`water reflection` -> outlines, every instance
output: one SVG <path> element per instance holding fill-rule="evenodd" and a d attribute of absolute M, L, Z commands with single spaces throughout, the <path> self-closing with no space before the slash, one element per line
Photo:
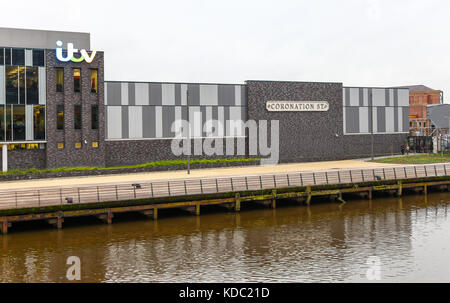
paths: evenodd
<path fill-rule="evenodd" d="M 340 282 L 366 282 L 367 260 L 371 255 L 380 257 L 382 264 L 382 282 L 434 282 L 450 282 L 450 268 L 447 256 L 450 250 L 450 221 L 447 215 L 449 197 L 447 193 L 436 193 L 428 196 L 408 196 L 400 199 L 391 197 L 369 201 L 352 201 L 344 205 L 334 204 L 323 204 L 306 207 L 301 206 L 283 207 L 273 210 L 262 209 L 232 213 L 219 212 L 198 217 L 188 216 L 165 217 L 163 212 L 159 222 L 139 220 L 116 222 L 110 226 L 104 225 L 70 226 L 60 231 L 41 228 L 35 231 L 15 232 L 1 238 L 0 261 L 0 282 L 66 282 L 66 259 L 70 256 L 79 256 L 82 263 L 82 282 Z"/>

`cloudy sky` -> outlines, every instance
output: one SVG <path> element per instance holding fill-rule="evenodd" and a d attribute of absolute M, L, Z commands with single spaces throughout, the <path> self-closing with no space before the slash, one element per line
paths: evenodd
<path fill-rule="evenodd" d="M 348 86 L 390 86 L 420 84 L 443 90 L 450 96 L 450 1 L 446 0 L 269 0 L 190 0 L 66 1 L 41 0 L 37 1 L 3 1 L 2 10 L 1 27 L 9 27 L 90 32 L 92 46 L 96 49 L 105 51 L 106 80 L 165 81 L 219 83 L 242 83 L 246 80 L 284 80 L 342 82 Z"/>

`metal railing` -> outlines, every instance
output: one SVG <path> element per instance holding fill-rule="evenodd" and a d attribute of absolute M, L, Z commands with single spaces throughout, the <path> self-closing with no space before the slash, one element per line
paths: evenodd
<path fill-rule="evenodd" d="M 148 182 L 138 182 L 119 184 L 100 184 L 96 186 L 72 187 L 58 187 L 17 190 L 6 190 L 0 191 L 0 209 L 13 209 L 52 206 L 56 205 L 107 202 L 194 195 L 283 188 L 306 186 L 331 185 L 387 180 L 413 179 L 430 177 L 449 176 L 450 172 L 450 164 L 432 164 L 430 165 L 413 165 L 364 169 L 342 169 L 322 171 L 294 172 L 282 174 L 269 174 L 196 179 L 182 179 Z"/>

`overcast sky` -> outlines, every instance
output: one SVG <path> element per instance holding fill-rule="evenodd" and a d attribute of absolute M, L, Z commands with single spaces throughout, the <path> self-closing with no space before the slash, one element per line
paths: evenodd
<path fill-rule="evenodd" d="M 446 0 L 277 0 L 187 0 L 67 1 L 40 0 L 36 1 L 2 1 L 2 16 L 0 26 L 22 28 L 90 32 L 92 48 L 105 51 L 105 71 L 107 80 L 163 81 L 218 83 L 242 83 L 246 80 L 280 80 L 342 82 L 347 86 L 389 86 L 421 84 L 446 91 L 446 103 L 450 103 L 450 1 Z"/>

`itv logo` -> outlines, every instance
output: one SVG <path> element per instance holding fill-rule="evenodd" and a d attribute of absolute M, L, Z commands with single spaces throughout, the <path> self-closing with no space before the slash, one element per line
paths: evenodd
<path fill-rule="evenodd" d="M 68 55 L 64 56 L 63 51 L 63 42 L 59 40 L 59 41 L 55 42 L 58 47 L 56 49 L 56 56 L 59 61 L 64 62 L 68 62 L 70 61 L 78 63 L 79 62 L 85 61 L 88 63 L 92 63 L 96 55 L 96 51 L 94 49 L 89 56 L 88 52 L 84 49 L 80 50 L 74 48 L 74 47 L 73 43 L 67 43 L 67 54 Z M 79 58 L 75 57 L 75 53 L 78 53 L 79 51 L 81 55 Z"/>

